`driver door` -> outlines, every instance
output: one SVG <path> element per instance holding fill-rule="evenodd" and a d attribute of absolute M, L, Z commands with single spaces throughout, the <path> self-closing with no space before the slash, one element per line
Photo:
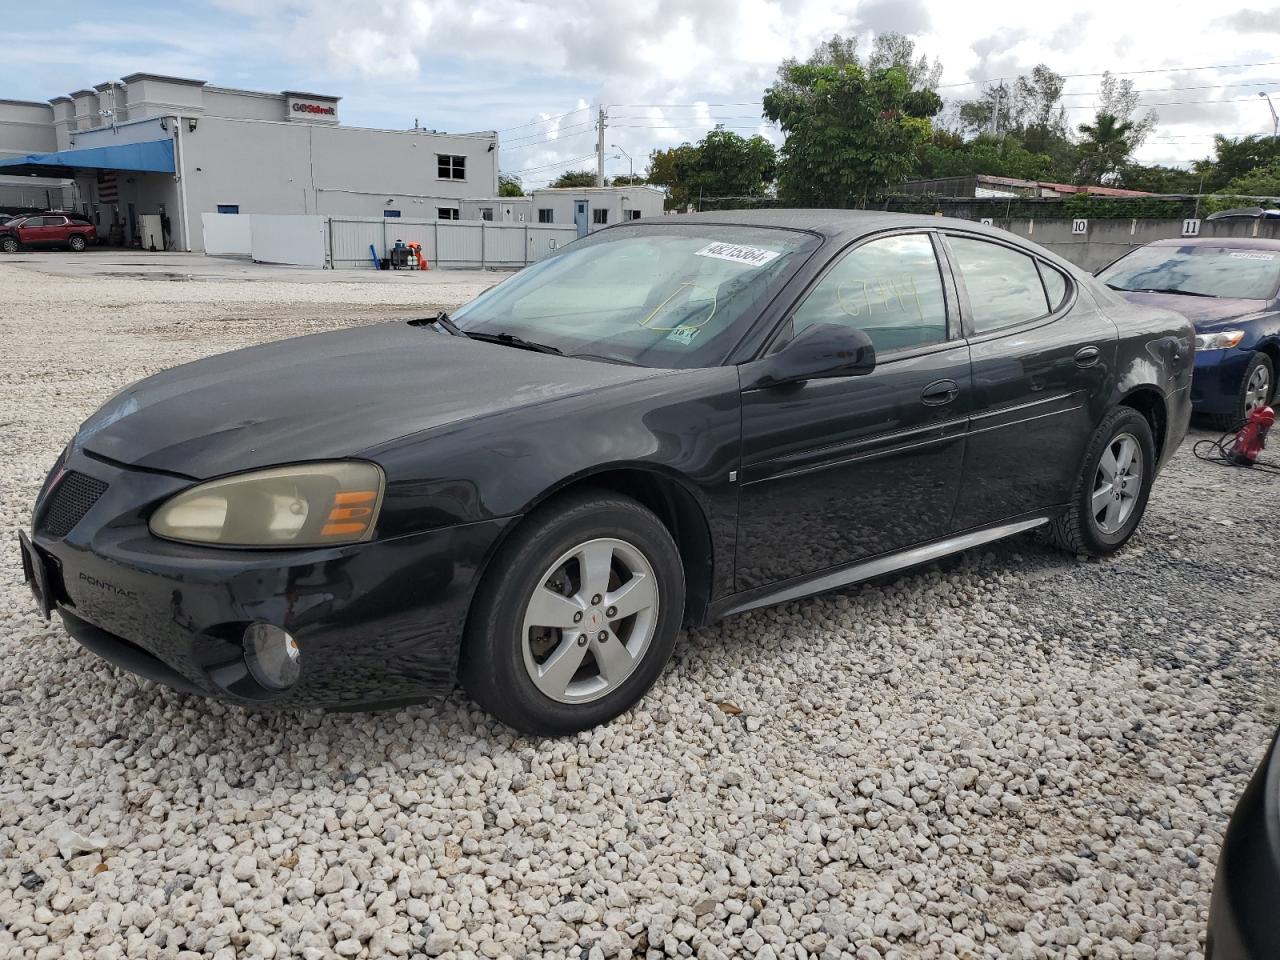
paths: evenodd
<path fill-rule="evenodd" d="M 871 374 L 744 390 L 742 396 L 743 446 L 735 590 L 747 591 L 836 568 L 948 534 L 959 489 L 971 399 L 969 348 L 962 338 L 953 281 L 940 265 L 938 241 L 931 230 L 873 236 L 837 257 L 800 300 L 773 349 L 808 325 L 820 322 L 846 323 L 867 333 L 876 349 L 877 365 Z M 739 368 L 743 384 L 754 383 L 753 363 Z"/>

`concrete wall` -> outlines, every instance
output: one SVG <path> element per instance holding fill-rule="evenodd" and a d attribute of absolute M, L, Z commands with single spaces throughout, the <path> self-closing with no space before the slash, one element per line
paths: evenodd
<path fill-rule="evenodd" d="M 1041 245 L 1069 261 L 1091 272 L 1109 264 L 1132 248 L 1157 240 L 1183 236 L 1183 220 L 1127 219 L 1094 219 L 1086 221 L 1085 233 L 1073 233 L 1073 220 L 1039 220 L 994 218 L 993 225 Z M 1218 221 L 1200 220 L 1199 237 L 1251 237 L 1280 238 L 1280 220 L 1230 220 Z"/>

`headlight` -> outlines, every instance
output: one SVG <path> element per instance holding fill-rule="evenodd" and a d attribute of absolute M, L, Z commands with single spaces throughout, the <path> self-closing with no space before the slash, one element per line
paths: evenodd
<path fill-rule="evenodd" d="M 358 542 L 369 539 L 374 531 L 385 481 L 379 466 L 361 461 L 304 464 L 256 471 L 211 481 L 182 492 L 162 505 L 150 519 L 150 530 L 157 536 L 172 540 L 232 547 L 309 546 Z"/>
<path fill-rule="evenodd" d="M 1227 330 L 1214 333 L 1196 335 L 1196 351 L 1202 351 L 1232 348 L 1238 345 L 1244 337 L 1244 331 L 1236 330 Z"/>

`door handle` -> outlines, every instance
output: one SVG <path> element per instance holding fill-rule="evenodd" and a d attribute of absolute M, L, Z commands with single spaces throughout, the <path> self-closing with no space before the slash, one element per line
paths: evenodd
<path fill-rule="evenodd" d="M 1077 365 L 1081 367 L 1088 367 L 1097 363 L 1101 355 L 1098 347 L 1091 345 L 1082 348 L 1077 351 L 1074 358 Z"/>
<path fill-rule="evenodd" d="M 954 400 L 959 395 L 959 386 L 954 380 L 944 379 L 929 383 L 921 392 L 921 400 L 924 404 L 933 406 L 944 405 Z"/>

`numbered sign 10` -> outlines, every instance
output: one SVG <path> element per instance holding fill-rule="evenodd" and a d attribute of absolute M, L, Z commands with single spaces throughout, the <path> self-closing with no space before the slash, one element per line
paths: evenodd
<path fill-rule="evenodd" d="M 1082 236 L 1087 234 L 1088 230 L 1088 219 L 1073 219 L 1071 231 L 1073 235 Z"/>

